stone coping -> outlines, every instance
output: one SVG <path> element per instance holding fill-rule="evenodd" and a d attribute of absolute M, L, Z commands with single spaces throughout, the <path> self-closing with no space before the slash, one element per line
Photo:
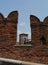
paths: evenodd
<path fill-rule="evenodd" d="M 30 62 L 23 61 L 11 59 L 4 58 L 0 58 L 0 61 L 8 62 L 21 64 L 22 65 L 45 65 L 47 64 L 43 64 Z"/>

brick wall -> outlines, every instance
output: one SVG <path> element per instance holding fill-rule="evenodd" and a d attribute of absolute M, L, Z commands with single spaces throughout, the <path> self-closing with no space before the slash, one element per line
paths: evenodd
<path fill-rule="evenodd" d="M 48 44 L 48 18 L 47 16 L 44 20 L 44 23 L 40 23 L 40 21 L 36 16 L 32 16 L 32 14 L 30 18 L 31 30 L 31 38 L 33 45 L 34 46 L 13 46 L 16 44 L 17 38 L 17 30 L 18 16 L 18 12 L 16 11 L 14 11 L 10 13 L 7 18 L 3 18 L 5 17 L 1 14 L 0 15 L 0 57 L 9 58 L 16 59 L 17 60 L 21 60 L 33 62 L 44 63 L 48 63 L 48 46 L 47 47 Z M 46 43 L 47 45 L 41 45 L 41 44 L 40 40 L 42 36 L 44 36 L 46 40 Z M 10 46 L 7 46 L 8 45 Z"/>
<path fill-rule="evenodd" d="M 18 12 L 16 11 L 14 11 L 10 13 L 9 14 L 7 17 L 8 18 L 4 18 L 2 14 L 0 14 L 0 43 L 2 43 L 6 45 L 12 44 L 16 44 L 17 40 L 17 30 L 18 18 Z"/>
<path fill-rule="evenodd" d="M 48 45 L 48 24 L 47 20 L 48 22 L 48 17 L 46 17 L 42 23 L 39 19 L 40 18 L 35 17 L 37 16 L 32 15 L 30 16 L 30 20 L 31 32 L 31 37 L 32 43 L 36 46 L 42 45 L 41 39 L 43 36 L 46 40 L 46 45 Z"/>
<path fill-rule="evenodd" d="M 5 46 L 1 47 L 0 46 L 0 50 L 1 54 L 0 52 L 0 57 L 7 58 L 9 58 L 19 60 L 32 62 L 41 63 L 46 63 L 47 65 L 48 61 L 48 46 L 42 46 L 44 47 L 40 46 L 36 47 L 28 46 L 19 46 L 11 47 L 13 46 L 7 47 L 3 47 Z"/>

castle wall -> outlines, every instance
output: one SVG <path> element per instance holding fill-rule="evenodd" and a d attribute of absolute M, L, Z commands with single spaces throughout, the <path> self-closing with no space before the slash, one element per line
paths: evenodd
<path fill-rule="evenodd" d="M 15 45 L 17 41 L 17 30 L 18 18 L 18 12 L 16 11 L 14 11 L 10 13 L 7 18 L 3 18 L 2 14 L 1 16 L 0 14 L 0 32 L 1 30 L 0 35 L 0 43 L 7 45 L 8 45 L 12 44 L 10 45 L 14 44 Z"/>
<path fill-rule="evenodd" d="M 14 11 L 10 13 L 7 18 L 3 18 L 5 17 L 1 14 L 0 15 L 0 57 L 6 58 L 10 58 L 18 60 L 26 61 L 35 62 L 42 63 L 46 63 L 47 65 L 48 61 L 48 17 L 45 18 L 42 24 L 42 22 L 40 22 L 40 20 L 35 16 L 31 15 L 30 18 L 31 33 L 31 40 L 33 45 L 29 46 L 30 45 L 24 46 L 25 45 L 19 46 L 21 45 L 16 46 L 18 45 L 15 46 L 15 45 L 17 41 L 17 31 L 18 17 L 18 12 L 16 11 Z M 45 43 L 45 45 L 42 45 L 42 43 Z M 3 44 L 5 45 L 2 45 Z M 10 46 L 7 46 L 8 45 Z"/>
<path fill-rule="evenodd" d="M 36 46 L 40 46 L 43 45 L 41 44 L 45 42 L 45 45 L 48 45 L 48 29 L 47 31 L 48 27 L 48 23 L 46 23 L 46 20 L 42 22 L 39 20 L 40 19 L 33 15 L 30 16 L 30 20 L 31 32 L 31 39 L 32 43 Z M 42 41 L 44 40 L 42 39 L 43 37 L 46 41 Z"/>
<path fill-rule="evenodd" d="M 17 46 L 13 47 L 9 46 L 11 47 L 0 47 L 0 53 L 1 51 L 0 56 L 0 57 L 14 59 L 19 60 L 32 62 L 41 63 L 46 63 L 47 65 L 48 61 L 48 49 L 47 51 L 48 47 L 46 46 L 47 47 L 44 46 L 40 47 L 40 46 L 33 48 L 35 47 L 29 46 Z"/>

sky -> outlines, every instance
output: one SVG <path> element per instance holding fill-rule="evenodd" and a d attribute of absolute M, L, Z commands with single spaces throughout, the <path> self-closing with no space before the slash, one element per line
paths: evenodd
<path fill-rule="evenodd" d="M 24 33 L 25 33 L 29 34 L 29 38 L 31 38 L 31 34 L 30 21 L 30 15 L 34 15 L 38 17 L 42 22 L 47 15 L 48 17 L 48 0 L 0 0 L 0 13 L 1 13 L 5 16 L 3 17 L 7 17 L 10 12 L 15 11 L 17 10 L 19 14 L 18 21 L 18 29 L 17 33 L 18 31 L 17 35 L 18 39 L 17 37 L 17 41 L 19 41 L 19 34 Z"/>

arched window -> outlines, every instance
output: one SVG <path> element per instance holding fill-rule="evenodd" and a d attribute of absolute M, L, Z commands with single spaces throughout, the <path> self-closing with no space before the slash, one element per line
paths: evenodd
<path fill-rule="evenodd" d="M 44 36 L 42 36 L 40 40 L 41 40 L 41 45 L 46 45 L 46 40 Z"/>

